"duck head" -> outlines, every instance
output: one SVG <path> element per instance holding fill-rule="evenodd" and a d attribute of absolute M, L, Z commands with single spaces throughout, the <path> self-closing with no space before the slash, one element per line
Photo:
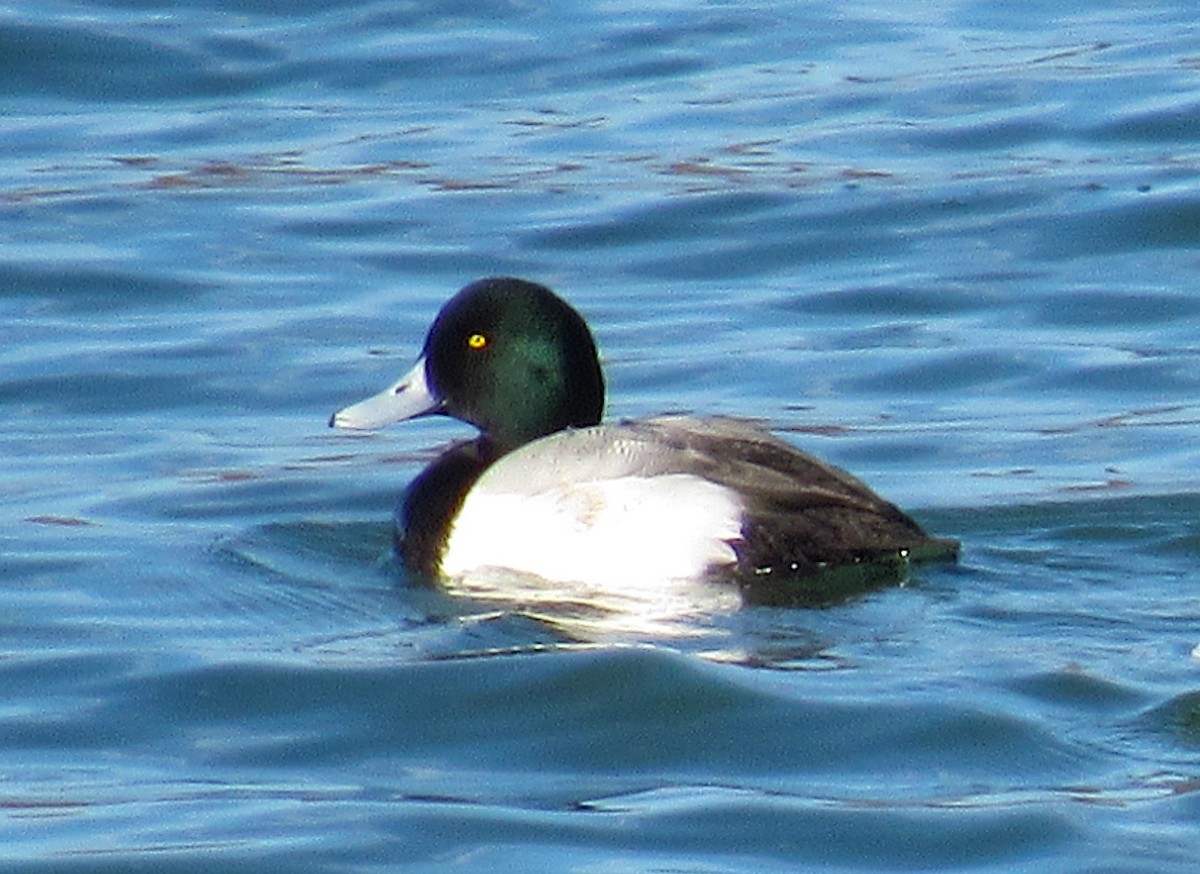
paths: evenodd
<path fill-rule="evenodd" d="M 506 451 L 556 431 L 599 424 L 604 406 L 604 383 L 594 340 L 582 316 L 545 286 L 517 278 L 501 277 L 478 280 L 462 289 L 443 306 L 427 334 L 421 356 L 407 374 L 383 392 L 335 413 L 330 422 L 332 427 L 371 430 L 399 421 L 432 414 L 448 415 L 474 425 L 497 450 Z"/>

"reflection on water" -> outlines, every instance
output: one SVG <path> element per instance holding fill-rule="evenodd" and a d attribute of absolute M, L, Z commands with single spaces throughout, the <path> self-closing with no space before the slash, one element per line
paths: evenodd
<path fill-rule="evenodd" d="M 0 840 L 12 871 L 115 870 L 508 870 L 591 868 L 742 870 L 1194 870 L 1196 837 L 1198 474 L 1196 56 L 1193 4 L 776 3 L 678 6 L 348 3 L 147 5 L 42 3 L 0 21 L 0 403 L 3 407 L 0 594 Z M 413 585 L 390 560 L 390 515 L 403 486 L 463 427 L 431 419 L 394 434 L 350 439 L 327 433 L 326 413 L 398 372 L 449 291 L 493 273 L 529 276 L 561 290 L 593 324 L 607 365 L 612 419 L 686 411 L 760 417 L 799 446 L 850 470 L 964 547 L 959 564 L 914 567 L 906 582 L 812 609 L 738 605 L 728 589 L 546 591 L 512 578 L 476 580 L 453 591 Z"/>
<path fill-rule="evenodd" d="M 505 612 L 514 611 L 534 616 L 576 636 L 602 636 L 606 634 L 645 635 L 655 639 L 692 635 L 698 619 L 736 610 L 742 600 L 735 587 L 718 582 L 669 579 L 651 587 L 625 588 L 619 591 L 597 588 L 568 581 L 553 581 L 503 568 L 485 568 L 445 584 L 445 590 L 451 595 L 498 608 Z"/>

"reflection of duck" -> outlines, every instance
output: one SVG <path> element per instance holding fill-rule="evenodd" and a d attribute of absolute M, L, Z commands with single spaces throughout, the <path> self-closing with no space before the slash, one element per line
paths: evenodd
<path fill-rule="evenodd" d="M 551 581 L 575 581 L 597 590 L 697 579 L 727 579 L 738 583 L 751 601 L 822 601 L 845 583 L 855 587 L 902 578 L 909 559 L 953 558 L 957 543 L 928 536 L 916 522 L 849 474 L 793 448 L 752 423 L 728 418 L 667 417 L 601 426 L 604 382 L 591 332 L 578 313 L 544 286 L 513 278 L 491 278 L 466 286 L 441 309 L 426 338 L 422 355 L 408 375 L 382 393 L 334 414 L 331 426 L 364 430 L 427 414 L 446 414 L 477 426 L 482 436 L 450 448 L 413 481 L 398 513 L 397 549 L 409 569 L 434 578 L 461 579 L 499 568 Z"/>

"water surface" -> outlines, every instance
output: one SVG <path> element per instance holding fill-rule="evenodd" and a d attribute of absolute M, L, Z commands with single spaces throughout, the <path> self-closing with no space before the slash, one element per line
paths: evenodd
<path fill-rule="evenodd" d="M 1200 464 L 1198 42 L 1189 3 L 929 3 L 585 4 L 316 2 L 282 5 L 212 0 L 186 10 L 149 2 L 19 4 L 0 13 L 0 465 L 3 469 L 0 628 L 0 853 L 8 871 L 696 870 L 1192 871 L 1198 846 Z M 691 615 L 653 628 L 590 626 L 409 586 L 388 556 L 390 510 L 404 485 L 462 425 L 430 420 L 366 438 L 329 432 L 328 413 L 385 384 L 409 364 L 438 305 L 462 283 L 501 272 L 552 284 L 589 317 L 604 353 L 614 418 L 688 409 L 762 418 L 795 443 L 854 471 L 937 531 L 964 541 L 960 565 L 919 570 L 907 584 L 822 610 L 756 608 Z"/>

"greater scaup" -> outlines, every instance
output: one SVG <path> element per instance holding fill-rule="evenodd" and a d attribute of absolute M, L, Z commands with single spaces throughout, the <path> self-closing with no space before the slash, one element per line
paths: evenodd
<path fill-rule="evenodd" d="M 748 601 L 778 603 L 822 603 L 868 586 L 903 579 L 910 561 L 955 557 L 957 542 L 928 536 L 914 520 L 846 472 L 798 450 L 753 423 L 733 418 L 673 416 L 603 425 L 604 381 L 593 336 L 580 314 L 546 287 L 525 280 L 500 276 L 470 283 L 445 304 L 427 334 L 422 354 L 410 372 L 384 392 L 333 414 L 330 425 L 363 430 L 433 413 L 453 416 L 480 429 L 478 438 L 451 447 L 412 482 L 397 512 L 396 550 L 409 569 L 429 579 L 460 580 L 499 568 L 557 583 L 575 581 L 598 590 L 715 579 L 736 583 Z"/>

